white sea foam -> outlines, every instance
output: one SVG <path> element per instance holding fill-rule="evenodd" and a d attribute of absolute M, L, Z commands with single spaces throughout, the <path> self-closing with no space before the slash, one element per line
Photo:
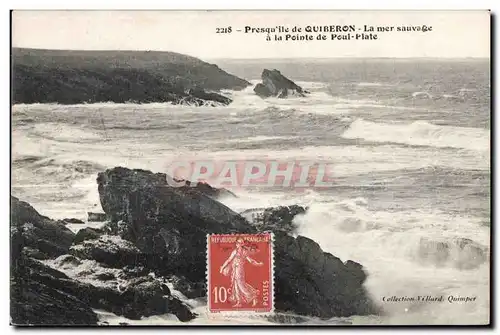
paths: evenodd
<path fill-rule="evenodd" d="M 260 80 L 251 81 L 252 85 L 240 91 L 227 91 L 235 101 L 229 106 L 232 109 L 242 109 L 249 111 L 250 108 L 263 109 L 270 107 L 278 107 L 285 113 L 289 112 L 320 114 L 324 115 L 347 114 L 353 109 L 360 108 L 386 108 L 409 109 L 415 109 L 407 107 L 386 106 L 375 100 L 365 99 L 348 99 L 341 97 L 331 95 L 325 89 L 329 84 L 317 82 L 296 82 L 299 86 L 310 92 L 305 96 L 292 96 L 285 99 L 274 97 L 263 99 L 258 96 L 253 92 L 253 88 Z"/>
<path fill-rule="evenodd" d="M 299 226 L 298 233 L 309 237 L 318 242 L 324 251 L 332 253 L 344 261 L 349 259 L 363 264 L 368 274 L 368 279 L 365 285 L 373 299 L 387 314 L 383 318 L 354 317 L 349 320 L 354 323 L 423 324 L 467 323 L 483 324 L 488 321 L 489 299 L 488 260 L 475 260 L 474 250 L 457 248 L 452 242 L 456 239 L 467 238 L 486 247 L 485 253 L 488 254 L 489 236 L 489 228 L 480 226 L 478 219 L 428 210 L 395 212 L 373 211 L 368 208 L 368 200 L 363 198 L 343 199 L 333 196 L 319 196 L 313 192 L 306 192 L 299 198 L 281 194 L 261 194 L 239 193 L 240 198 L 227 198 L 222 200 L 225 204 L 238 211 L 251 208 L 284 205 L 299 203 L 310 207 L 305 215 L 295 217 L 295 223 Z M 449 254 L 444 264 L 425 263 L 416 256 L 422 244 L 422 238 L 438 241 L 443 241 L 448 244 Z M 384 303 L 381 298 L 395 296 L 416 296 L 418 295 L 444 296 L 445 301 L 441 303 L 416 304 L 412 303 Z M 476 296 L 475 303 L 449 303 L 446 299 L 450 296 Z M 460 262 L 474 262 L 472 269 L 464 270 L 455 265 Z"/>
<path fill-rule="evenodd" d="M 205 151 L 172 150 L 147 150 L 150 154 L 145 154 L 147 144 L 134 150 L 125 150 L 125 145 L 112 148 L 105 144 L 85 146 L 83 143 L 75 153 L 65 152 L 56 162 L 66 162 L 83 160 L 93 162 L 104 169 L 119 166 L 152 170 L 156 172 L 165 172 L 172 162 L 208 160 L 219 164 L 228 161 L 258 160 L 287 162 L 304 161 L 322 162 L 328 164 L 332 177 L 345 177 L 384 171 L 414 170 L 432 167 L 489 171 L 489 152 L 460 149 L 459 151 L 444 151 L 440 148 L 426 147 L 407 148 L 391 145 L 381 145 L 373 148 L 365 146 L 307 146 L 302 148 L 283 150 L 255 149 L 249 150 Z M 100 203 L 95 180 L 96 172 L 85 176 L 70 170 L 66 172 L 79 178 L 70 180 L 58 179 L 59 175 L 48 176 L 40 173 L 44 170 L 35 170 L 23 168 L 14 171 L 15 189 L 23 189 L 28 192 L 30 187 L 38 198 L 29 200 L 47 215 L 55 218 L 74 217 L 85 219 L 87 211 L 100 211 Z M 49 196 L 58 190 L 67 201 L 47 202 Z M 72 196 L 79 196 L 78 205 Z M 51 146 L 52 151 L 56 148 Z"/>
<path fill-rule="evenodd" d="M 487 262 L 471 270 L 460 270 L 452 265 L 457 262 L 462 262 L 463 254 L 469 252 L 451 249 L 449 259 L 442 265 L 422 264 L 421 259 L 415 259 L 416 250 L 420 248 L 422 238 L 450 241 L 455 238 L 469 238 L 483 245 L 489 245 L 489 233 L 487 227 L 480 227 L 475 219 L 441 213 L 418 211 L 395 213 L 369 211 L 362 206 L 350 204 L 344 210 L 342 202 L 335 204 L 322 204 L 312 205 L 308 213 L 299 220 L 299 232 L 317 241 L 325 250 L 334 254 L 345 260 L 350 259 L 357 261 L 364 265 L 369 275 L 366 286 L 372 297 L 388 314 L 388 318 L 384 322 L 405 324 L 415 322 L 423 324 L 468 323 L 486 323 L 488 319 L 489 287 L 488 275 L 489 269 Z M 423 295 L 444 296 L 445 302 L 436 304 L 394 303 L 384 303 L 381 298 L 394 296 L 412 296 Z M 458 303 L 451 304 L 445 300 L 451 295 L 456 296 L 477 296 L 475 303 L 462 304 Z"/>
<path fill-rule="evenodd" d="M 229 140 L 227 141 L 230 142 L 244 143 L 261 142 L 265 141 L 282 140 L 291 140 L 299 138 L 296 136 L 253 136 L 255 137 L 244 138 L 240 138 Z"/>
<path fill-rule="evenodd" d="M 391 87 L 395 86 L 395 84 L 379 82 L 361 82 L 357 84 L 357 86 L 364 87 Z"/>
<path fill-rule="evenodd" d="M 423 98 L 432 99 L 433 97 L 433 95 L 428 92 L 423 91 L 420 91 L 412 93 L 412 97 L 415 98 Z"/>
<path fill-rule="evenodd" d="M 43 123 L 41 124 L 37 124 L 34 129 L 33 134 L 43 137 L 60 141 L 71 141 L 80 143 L 88 141 L 101 140 L 101 137 L 97 134 L 88 130 L 83 130 L 82 127 L 77 127 L 66 125 L 59 124 L 55 123 Z"/>
<path fill-rule="evenodd" d="M 435 125 L 425 121 L 416 121 L 410 124 L 404 123 L 380 123 L 357 119 L 341 137 L 352 139 L 360 138 L 370 141 L 377 142 L 400 143 L 425 146 L 461 148 L 479 151 L 489 151 L 490 147 L 490 135 L 488 130 L 479 128 L 460 127 Z"/>

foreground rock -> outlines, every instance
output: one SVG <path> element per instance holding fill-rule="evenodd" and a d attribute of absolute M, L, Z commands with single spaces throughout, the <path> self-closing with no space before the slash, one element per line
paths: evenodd
<path fill-rule="evenodd" d="M 254 88 L 254 92 L 261 97 L 264 98 L 272 97 L 285 98 L 292 95 L 295 96 L 305 96 L 305 94 L 310 93 L 306 91 L 289 79 L 284 76 L 276 69 L 272 70 L 264 69 L 261 76 L 262 83 L 257 84 Z"/>
<path fill-rule="evenodd" d="M 98 174 L 98 189 L 102 207 L 112 222 L 120 225 L 119 233 L 122 238 L 135 244 L 143 253 L 151 255 L 158 255 L 170 260 L 165 266 L 176 270 L 177 274 L 198 280 L 205 277 L 206 261 L 206 234 L 210 233 L 251 232 L 252 229 L 244 218 L 206 194 L 204 188 L 196 187 L 171 187 L 167 184 L 166 175 L 142 170 L 134 170 L 118 167 Z"/>
<path fill-rule="evenodd" d="M 103 235 L 96 239 L 87 239 L 78 244 L 76 244 L 70 248 L 69 252 L 70 254 L 80 258 L 94 260 L 112 267 L 119 268 L 124 267 L 130 264 L 134 264 L 140 256 L 140 252 L 138 248 L 129 241 L 125 241 L 116 236 L 111 236 Z"/>
<path fill-rule="evenodd" d="M 191 283 L 187 285 L 178 285 L 180 291 L 184 286 L 189 292 L 190 296 L 205 296 L 205 290 L 198 290 L 205 284 L 206 254 L 206 234 L 215 233 L 254 233 L 259 231 L 258 227 L 250 223 L 243 217 L 196 188 L 171 188 L 166 182 L 166 175 L 142 170 L 134 170 L 118 167 L 99 174 L 97 179 L 101 205 L 122 239 L 132 242 L 143 255 L 156 255 L 165 260 L 162 275 L 182 277 Z M 275 231 L 275 306 L 277 311 L 328 318 L 336 316 L 363 315 L 377 312 L 363 287 L 366 276 L 360 264 L 350 261 L 344 263 L 333 255 L 323 252 L 316 242 L 301 236 L 295 238 L 286 234 L 290 229 L 280 229 L 280 222 L 284 220 L 283 227 L 290 227 L 293 217 L 304 212 L 304 208 L 299 206 L 282 208 L 266 212 L 267 228 Z M 161 272 L 161 267 L 154 270 Z"/>
<path fill-rule="evenodd" d="M 195 186 L 191 181 L 182 179 L 175 179 L 174 177 L 174 181 L 178 183 L 182 182 L 183 186 L 179 187 L 184 190 L 194 188 L 198 191 L 206 195 L 216 199 L 223 197 L 238 197 L 234 193 L 224 188 L 216 188 L 212 186 L 205 182 L 198 182 Z"/>
<path fill-rule="evenodd" d="M 84 224 L 85 222 L 79 219 L 73 218 L 66 218 L 60 221 L 64 224 Z"/>
<path fill-rule="evenodd" d="M 104 234 L 104 233 L 103 229 L 99 229 L 87 227 L 81 229 L 77 232 L 75 236 L 74 241 L 75 244 L 80 243 L 86 240 L 94 239 L 98 239 L 100 236 Z"/>
<path fill-rule="evenodd" d="M 69 324 L 94 324 L 96 320 L 95 314 L 91 308 L 107 310 L 117 315 L 126 317 L 130 319 L 137 320 L 144 316 L 158 315 L 169 313 L 176 315 L 180 321 L 191 321 L 195 316 L 182 302 L 172 296 L 167 286 L 160 281 L 149 276 L 145 276 L 129 279 L 119 287 L 117 283 L 115 275 L 107 272 L 107 278 L 102 279 L 104 272 L 97 275 L 93 272 L 100 267 L 95 265 L 90 268 L 80 272 L 76 280 L 59 271 L 33 260 L 22 258 L 25 274 L 17 276 L 23 280 L 14 287 L 32 300 L 13 299 L 18 309 L 13 312 L 20 324 L 39 322 L 23 322 L 24 309 L 31 311 L 33 307 L 37 308 L 39 303 L 43 302 L 44 296 L 39 294 L 35 288 L 31 293 L 29 288 L 39 286 L 50 292 L 56 292 L 56 298 L 60 298 L 62 302 L 66 301 L 76 305 L 72 306 L 61 305 L 68 310 L 61 314 L 54 324 L 63 326 L 67 317 Z M 55 261 L 69 268 L 74 268 L 81 264 L 80 259 L 67 255 Z M 102 285 L 97 286 L 88 282 L 92 277 L 100 280 Z M 73 313 L 83 313 L 78 317 L 73 317 Z M 48 301 L 46 309 L 54 302 Z M 42 309 L 37 315 L 44 316 Z M 27 305 L 24 308 L 21 306 L 23 302 Z M 46 310 L 45 315 L 50 313 Z"/>
<path fill-rule="evenodd" d="M 196 317 L 182 301 L 180 296 L 171 292 L 165 279 L 188 298 L 206 297 L 206 233 L 255 233 L 268 229 L 275 233 L 275 310 L 280 313 L 326 318 L 377 313 L 363 286 L 366 276 L 361 265 L 351 261 L 343 262 L 332 254 L 323 252 L 318 244 L 309 238 L 289 235 L 295 232 L 293 220 L 307 210 L 300 206 L 285 206 L 263 209 L 253 224 L 215 199 L 222 194 L 220 190 L 205 184 L 189 185 L 177 188 L 168 186 L 166 174 L 117 167 L 100 173 L 97 179 L 101 205 L 109 221 L 101 228 L 83 228 L 75 235 L 62 224 L 41 215 L 30 205 L 12 196 L 11 256 L 12 320 L 17 324 L 96 324 L 96 317 L 92 309 L 102 309 L 132 319 L 167 313 L 175 314 L 180 321 L 188 321 Z M 462 249 L 473 248 L 471 243 L 462 240 Z M 44 314 L 54 313 L 43 320 Z"/>
<path fill-rule="evenodd" d="M 11 196 L 11 225 L 10 229 L 11 245 L 10 284 L 10 312 L 12 323 L 16 325 L 86 325 L 97 324 L 97 317 L 90 306 L 73 295 L 59 290 L 55 287 L 44 282 L 43 277 L 50 276 L 56 278 L 61 276 L 56 272 L 46 269 L 41 276 L 33 276 L 34 272 L 39 272 L 40 266 L 35 265 L 42 264 L 32 259 L 46 259 L 67 253 L 75 235 L 61 222 L 57 222 L 39 214 L 31 205 Z"/>
<path fill-rule="evenodd" d="M 97 316 L 89 305 L 72 294 L 62 291 L 56 286 L 50 284 L 44 279 L 49 278 L 55 281 L 65 277 L 63 274 L 43 266 L 37 267 L 26 257 L 22 256 L 16 259 L 16 265 L 11 274 L 10 287 L 11 291 L 11 302 L 10 313 L 13 324 L 18 325 L 96 325 L 98 320 Z"/>
<path fill-rule="evenodd" d="M 209 106 L 214 107 L 227 105 L 231 103 L 233 100 L 221 94 L 214 92 L 206 92 L 200 88 L 194 88 L 186 91 L 186 95 L 173 100 L 173 104 L 189 105 L 198 106 Z"/>
<path fill-rule="evenodd" d="M 24 247 L 29 247 L 40 252 L 42 254 L 51 257 L 55 257 L 67 253 L 73 241 L 75 234 L 61 222 L 52 220 L 47 217 L 41 215 L 29 204 L 15 197 L 11 196 L 11 235 L 13 239 L 11 242 L 12 248 L 16 250 L 20 253 Z"/>
<path fill-rule="evenodd" d="M 11 196 L 12 213 L 11 226 L 11 314 L 12 322 L 17 325 L 97 325 L 97 317 L 92 309 L 103 309 L 138 321 L 141 317 L 169 313 L 176 315 L 180 321 L 188 321 L 196 317 L 180 300 L 172 296 L 168 288 L 162 281 L 148 275 L 150 270 L 144 268 L 140 271 L 135 264 L 141 264 L 141 253 L 131 242 L 121 241 L 119 236 L 106 236 L 107 229 L 84 228 L 76 237 L 61 223 L 41 215 L 27 203 Z M 71 278 L 59 271 L 42 263 L 38 260 L 69 270 L 76 278 Z M 96 260 L 117 267 L 124 267 L 123 269 L 103 268 Z M 92 265 L 84 264 L 85 259 L 91 260 Z M 145 262 L 145 266 L 152 267 L 156 266 Z M 76 272 L 79 266 L 84 267 Z"/>
<path fill-rule="evenodd" d="M 177 316 L 181 322 L 192 320 L 195 316 L 184 303 L 172 295 L 170 290 L 162 277 L 157 278 L 148 271 L 142 270 L 138 267 L 132 268 L 128 266 L 120 269 L 107 267 L 95 261 L 84 260 L 72 255 L 64 255 L 49 263 L 53 266 L 65 273 L 71 283 L 67 284 L 68 288 L 62 288 L 70 293 L 74 294 L 93 307 L 110 311 L 118 315 L 122 315 L 130 319 L 138 320 L 145 316 L 159 315 L 167 313 Z"/>

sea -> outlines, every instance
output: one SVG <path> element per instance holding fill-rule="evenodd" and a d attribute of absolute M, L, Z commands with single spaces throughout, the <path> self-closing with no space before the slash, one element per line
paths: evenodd
<path fill-rule="evenodd" d="M 368 276 L 364 287 L 383 313 L 376 316 L 355 316 L 325 320 L 310 318 L 307 323 L 340 325 L 377 324 L 395 325 L 484 324 L 490 321 L 490 119 L 490 59 L 389 59 L 328 59 L 214 60 L 221 69 L 250 81 L 253 85 L 241 91 L 222 91 L 234 101 L 229 106 L 213 107 L 176 106 L 164 103 L 126 104 L 105 103 L 70 105 L 46 104 L 21 104 L 12 106 L 12 194 L 31 204 L 42 214 L 57 219 L 72 217 L 86 220 L 88 211 L 101 211 L 96 182 L 97 172 L 117 166 L 164 172 L 168 165 L 178 160 L 199 159 L 225 162 L 229 160 L 326 161 L 333 165 L 334 184 L 330 188 L 297 190 L 289 187 L 241 187 L 234 191 L 238 197 L 221 199 L 222 203 L 239 212 L 252 208 L 297 204 L 309 207 L 307 214 L 296 217 L 297 233 L 317 241 L 322 249 L 346 261 L 352 260 L 362 264 Z M 264 68 L 276 69 L 311 93 L 305 97 L 260 99 L 252 90 Z M 273 319 L 251 315 L 233 319 L 207 315 L 203 302 L 192 302 L 199 317 L 191 323 L 274 324 Z M 178 324 L 173 315 L 156 316 L 133 321 L 100 311 L 103 321 L 147 324 Z M 411 297 L 443 297 L 442 301 L 414 302 Z M 454 301 L 448 297 L 476 297 L 472 302 Z M 75 231 L 92 223 L 71 226 Z M 456 241 L 467 241 L 465 248 Z"/>

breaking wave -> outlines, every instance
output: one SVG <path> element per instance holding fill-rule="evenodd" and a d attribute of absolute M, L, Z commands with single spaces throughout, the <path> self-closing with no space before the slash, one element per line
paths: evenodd
<path fill-rule="evenodd" d="M 372 122 L 361 119 L 357 119 L 351 125 L 341 136 L 350 139 L 363 139 L 369 141 L 376 142 L 397 143 L 421 146 L 428 146 L 444 148 L 450 147 L 481 151 L 489 151 L 490 137 L 489 131 L 485 129 L 477 128 L 446 126 L 435 125 L 425 121 L 416 121 L 410 124 L 395 123 L 393 124 Z"/>

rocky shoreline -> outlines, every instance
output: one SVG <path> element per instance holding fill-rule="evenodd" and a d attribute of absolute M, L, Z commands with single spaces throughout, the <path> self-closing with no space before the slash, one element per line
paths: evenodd
<path fill-rule="evenodd" d="M 219 92 L 224 89 L 240 90 L 251 85 L 251 83 L 226 72 L 214 64 L 210 64 L 191 56 L 170 52 L 132 51 L 87 51 L 53 50 L 14 48 L 12 56 L 13 70 L 13 104 L 49 103 L 68 104 L 81 104 L 105 102 L 124 103 L 143 103 L 168 102 L 175 105 L 202 106 L 216 107 L 229 105 L 233 99 Z M 270 97 L 285 98 L 292 96 L 305 97 L 310 93 L 285 76 L 278 70 L 264 69 L 261 75 L 262 83 L 258 83 L 252 90 L 263 99 Z"/>
<path fill-rule="evenodd" d="M 227 193 L 204 184 L 175 188 L 168 185 L 165 174 L 117 167 L 99 173 L 97 179 L 100 201 L 107 220 L 101 228 L 82 228 L 75 234 L 61 221 L 55 221 L 38 213 L 31 205 L 11 196 L 11 319 L 15 325 L 69 324 L 88 325 L 97 324 L 99 320 L 93 309 L 101 309 L 132 320 L 138 320 L 144 317 L 169 313 L 175 315 L 179 321 L 188 322 L 197 318 L 188 299 L 204 299 L 206 295 L 206 234 L 217 233 L 273 231 L 275 235 L 275 312 L 326 319 L 343 316 L 377 314 L 378 310 L 369 297 L 363 285 L 367 276 L 361 264 L 351 261 L 343 262 L 332 254 L 324 252 L 316 242 L 303 236 L 296 236 L 293 218 L 306 212 L 307 208 L 295 206 L 256 210 L 253 216 L 248 213 L 238 214 L 217 200 L 218 195 Z M 296 318 L 278 318 L 277 322 L 296 322 Z"/>
<path fill-rule="evenodd" d="M 104 102 L 127 103 L 140 103 L 169 102 L 173 104 L 196 106 L 225 106 L 233 101 L 219 92 L 224 89 L 240 90 L 250 85 L 248 81 L 229 74 L 217 66 L 186 55 L 170 52 L 136 51 L 96 51 L 50 50 L 14 48 L 12 52 L 13 78 L 12 104 L 47 103 L 76 104 Z"/>

